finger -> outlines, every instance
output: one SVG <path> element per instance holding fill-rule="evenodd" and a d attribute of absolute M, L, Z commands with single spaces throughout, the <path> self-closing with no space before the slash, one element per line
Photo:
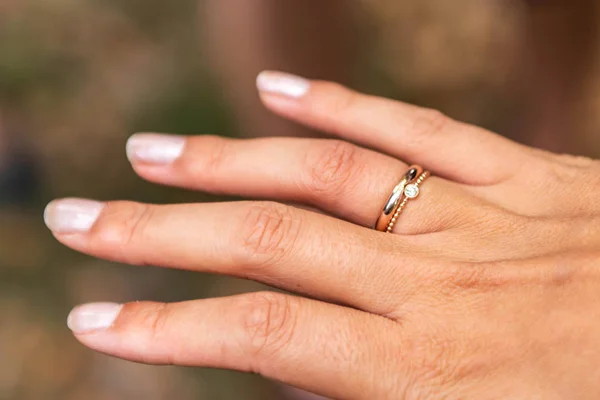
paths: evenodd
<path fill-rule="evenodd" d="M 381 360 L 401 355 L 394 348 L 393 343 L 398 343 L 399 330 L 394 322 L 383 318 L 348 309 L 311 300 L 273 293 L 255 293 L 233 297 L 205 300 L 176 304 L 136 303 L 121 306 L 113 304 L 91 304 L 74 309 L 69 318 L 69 325 L 80 342 L 94 350 L 125 359 L 145 363 L 217 368 L 256 373 L 310 391 L 333 398 L 389 398 L 390 391 L 398 385 L 391 380 L 401 380 L 400 374 L 390 377 L 382 368 Z M 400 373 L 401 367 L 397 361 L 394 366 Z"/>
<path fill-rule="evenodd" d="M 259 77 L 257 83 L 263 101 L 268 108 L 285 117 L 395 156 L 412 163 L 418 163 L 440 175 L 459 182 L 477 185 L 493 184 L 510 177 L 516 173 L 520 162 L 528 153 L 527 148 L 502 137 L 476 127 L 451 120 L 438 112 L 390 100 L 359 94 L 336 84 L 308 80 L 276 72 L 264 72 Z"/>
<path fill-rule="evenodd" d="M 349 221 L 368 227 L 374 226 L 388 197 L 408 168 L 406 164 L 393 158 L 342 141 L 330 140 L 278 138 L 246 140 L 234 140 L 211 136 L 203 136 L 187 138 L 152 134 L 137 134 L 128 141 L 128 154 L 134 168 L 139 175 L 154 182 L 225 194 L 307 204 Z M 412 210 L 398 226 L 396 233 L 415 234 L 452 228 L 459 217 L 458 208 L 465 196 L 456 184 L 439 179 L 431 179 L 427 184 L 428 198 L 411 205 Z M 165 153 L 176 156 L 166 163 Z M 177 146 L 177 151 L 169 151 L 172 145 Z"/>
<path fill-rule="evenodd" d="M 412 278 L 422 265 L 421 256 L 433 250 L 429 247 L 422 250 L 394 236 L 373 232 L 339 220 L 275 203 L 228 203 L 193 205 L 157 206 L 120 202 L 106 204 L 80 200 L 68 199 L 51 203 L 46 210 L 46 222 L 60 242 L 78 251 L 109 260 L 137 265 L 155 265 L 229 275 L 256 280 L 284 289 L 382 314 L 386 314 L 396 309 L 399 300 L 398 291 L 399 282 L 389 279 L 401 270 Z M 396 255 L 399 251 L 407 254 L 400 259 Z M 405 282 L 406 287 L 413 282 Z"/>

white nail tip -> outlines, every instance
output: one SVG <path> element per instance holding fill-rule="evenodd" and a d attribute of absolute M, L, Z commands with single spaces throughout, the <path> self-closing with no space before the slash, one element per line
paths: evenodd
<path fill-rule="evenodd" d="M 51 202 L 46 208 L 44 212 L 44 221 L 48 228 L 53 232 L 66 234 L 73 233 L 83 233 L 89 231 L 93 226 L 104 208 L 104 204 L 99 202 L 81 199 L 65 199 Z"/>
<path fill-rule="evenodd" d="M 276 94 L 292 98 L 300 98 L 307 94 L 311 85 L 309 80 L 294 75 L 269 71 L 267 72 L 262 72 L 257 78 L 257 88 L 262 92 Z"/>
<path fill-rule="evenodd" d="M 95 303 L 79 306 L 72 310 L 68 317 L 67 322 L 69 329 L 76 333 L 84 333 L 102 330 L 104 330 L 111 327 L 118 316 L 122 308 L 122 305 L 111 303 Z"/>
<path fill-rule="evenodd" d="M 132 162 L 140 162 L 149 164 L 162 165 L 169 164 L 177 160 L 183 153 L 186 141 L 185 137 L 176 136 L 153 134 L 135 134 L 127 141 L 127 157 Z"/>

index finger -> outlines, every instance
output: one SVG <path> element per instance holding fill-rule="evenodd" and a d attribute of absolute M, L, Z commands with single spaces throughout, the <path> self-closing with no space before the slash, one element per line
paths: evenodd
<path fill-rule="evenodd" d="M 360 94 L 339 85 L 328 82 L 312 81 L 287 74 L 267 71 L 261 74 L 257 81 L 262 100 L 269 109 L 285 117 L 395 156 L 408 162 L 422 165 L 436 174 L 463 183 L 478 185 L 494 184 L 511 177 L 518 169 L 523 158 L 529 154 L 528 148 L 478 127 L 454 121 L 437 111 L 423 108 L 396 101 Z"/>

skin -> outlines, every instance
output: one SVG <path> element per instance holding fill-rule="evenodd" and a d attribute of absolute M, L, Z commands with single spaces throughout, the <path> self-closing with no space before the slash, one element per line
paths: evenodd
<path fill-rule="evenodd" d="M 126 202 L 107 202 L 89 232 L 76 232 L 56 228 L 54 213 L 61 202 L 50 204 L 46 218 L 59 242 L 83 253 L 125 263 L 163 266 L 249 278 L 296 294 L 264 292 L 175 304 L 140 303 L 124 304 L 110 328 L 74 332 L 78 340 L 91 349 L 130 360 L 148 363 L 223 368 L 251 372 L 335 399 L 533 399 L 596 398 L 600 390 L 600 222 L 600 162 L 589 159 L 553 154 L 522 146 L 480 128 L 456 122 L 435 111 L 364 95 L 329 82 L 311 82 L 308 92 L 298 98 L 263 91 L 260 96 L 267 108 L 279 115 L 340 137 L 336 140 L 284 138 L 237 140 L 208 136 L 187 139 L 182 155 L 170 164 L 153 165 L 133 159 L 133 168 L 143 179 L 162 184 L 264 199 L 268 201 L 160 206 Z M 420 164 L 435 174 L 422 185 L 421 195 L 408 204 L 392 235 L 371 230 L 382 206 L 408 165 L 402 160 Z"/>

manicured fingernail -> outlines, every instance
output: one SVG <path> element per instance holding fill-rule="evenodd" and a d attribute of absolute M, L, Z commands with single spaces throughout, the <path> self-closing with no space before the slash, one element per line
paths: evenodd
<path fill-rule="evenodd" d="M 138 162 L 157 165 L 166 165 L 171 163 L 178 159 L 182 154 L 186 143 L 186 138 L 180 136 L 152 134 L 135 134 L 127 141 L 127 156 L 131 163 Z"/>
<path fill-rule="evenodd" d="M 311 85 L 309 80 L 294 75 L 278 72 L 270 71 L 266 71 L 259 74 L 257 78 L 257 86 L 259 91 L 269 93 L 276 94 L 292 98 L 302 98 L 309 90 Z"/>
<path fill-rule="evenodd" d="M 83 233 L 90 230 L 98 218 L 104 207 L 104 203 L 81 199 L 64 199 L 51 202 L 46 208 L 44 214 L 44 220 L 48 228 L 53 232 L 63 234 Z"/>
<path fill-rule="evenodd" d="M 68 316 L 67 323 L 69 329 L 76 333 L 87 333 L 93 331 L 103 330 L 109 328 L 114 322 L 122 309 L 122 305 L 111 303 L 94 303 L 75 307 Z"/>

